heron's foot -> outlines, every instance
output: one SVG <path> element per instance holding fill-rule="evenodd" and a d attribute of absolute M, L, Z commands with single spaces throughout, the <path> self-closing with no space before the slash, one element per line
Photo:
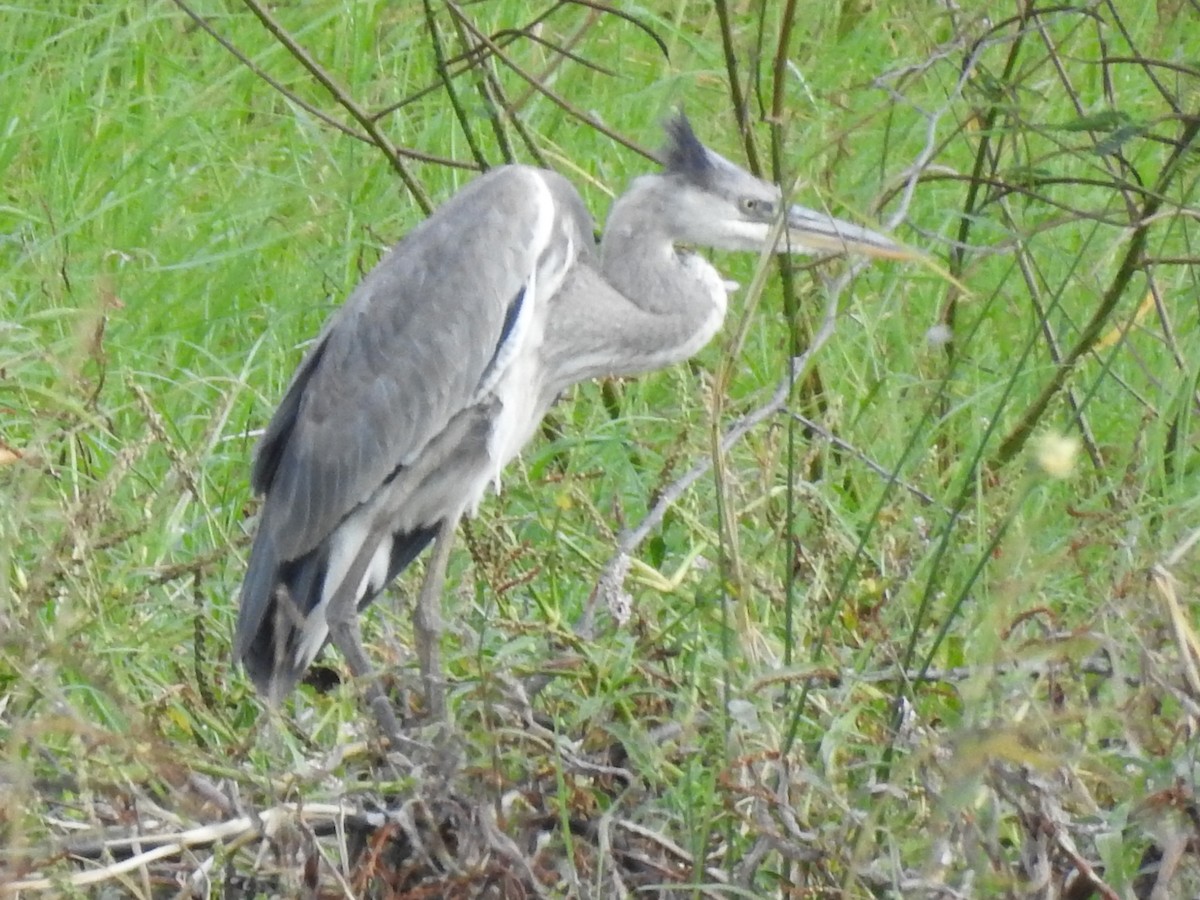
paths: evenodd
<path fill-rule="evenodd" d="M 385 754 L 397 777 L 408 778 L 420 774 L 423 779 L 449 780 L 459 771 L 464 755 L 456 730 L 448 717 L 445 702 L 445 684 L 441 680 L 422 679 L 422 687 L 407 678 L 397 691 L 386 691 L 383 686 L 386 682 L 375 677 L 364 681 L 363 696 L 371 711 L 377 733 L 387 743 Z M 433 690 L 442 704 L 435 709 L 429 702 L 428 695 L 421 697 L 423 686 L 426 691 Z"/>
<path fill-rule="evenodd" d="M 421 743 L 410 738 L 407 734 L 389 699 L 377 679 L 371 678 L 366 687 L 366 698 L 382 738 L 387 741 L 389 755 L 396 756 L 399 764 L 410 770 L 414 767 L 416 758 L 420 757 L 425 749 Z"/>
<path fill-rule="evenodd" d="M 386 744 L 381 758 L 383 764 L 397 780 L 416 780 L 423 783 L 448 782 L 460 771 L 464 757 L 462 742 L 447 721 L 435 720 L 423 715 L 400 722 L 392 711 L 384 712 L 382 707 L 373 701 L 372 706 L 380 736 Z"/>
<path fill-rule="evenodd" d="M 401 757 L 400 764 L 411 770 L 411 761 L 407 757 L 420 752 L 421 746 L 405 735 L 400 720 L 379 679 L 363 650 L 357 617 L 353 616 L 348 620 L 330 622 L 330 639 L 343 655 L 352 674 L 358 684 L 362 685 L 365 698 L 379 728 L 380 735 L 388 741 L 390 752 Z"/>

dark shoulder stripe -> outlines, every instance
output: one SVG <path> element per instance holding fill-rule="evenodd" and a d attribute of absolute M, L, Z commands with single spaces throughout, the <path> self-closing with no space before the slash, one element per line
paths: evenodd
<path fill-rule="evenodd" d="M 527 289 L 527 285 L 523 285 L 513 300 L 509 305 L 506 311 L 499 339 L 491 357 L 482 374 L 476 392 L 476 396 L 490 389 L 494 383 L 501 361 L 507 363 L 512 349 L 509 344 L 523 308 Z"/>

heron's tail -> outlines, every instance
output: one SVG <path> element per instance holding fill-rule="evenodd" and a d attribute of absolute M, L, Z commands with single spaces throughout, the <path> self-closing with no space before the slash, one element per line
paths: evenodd
<path fill-rule="evenodd" d="M 339 585 L 328 583 L 331 550 L 339 536 L 339 528 L 312 551 L 294 560 L 281 560 L 269 529 L 260 526 L 252 546 L 246 577 L 243 584 L 235 640 L 235 654 L 260 693 L 277 705 L 292 691 L 328 639 L 329 631 L 326 619 L 327 601 Z M 371 585 L 357 603 L 360 611 L 425 548 L 437 533 L 436 526 L 390 535 L 387 576 L 379 585 Z"/>
<path fill-rule="evenodd" d="M 322 547 L 289 564 L 279 560 L 274 541 L 266 528 L 260 527 L 253 543 L 247 573 L 242 587 L 235 639 L 235 654 L 260 693 L 276 704 L 294 688 L 310 661 L 299 662 L 296 651 L 319 626 L 311 617 L 320 595 L 320 586 L 327 563 Z"/>

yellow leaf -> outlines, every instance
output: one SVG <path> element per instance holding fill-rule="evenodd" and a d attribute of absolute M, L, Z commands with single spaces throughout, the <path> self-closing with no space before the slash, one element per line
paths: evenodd
<path fill-rule="evenodd" d="M 0 466 L 13 464 L 19 461 L 23 458 L 21 454 L 0 440 Z"/>
<path fill-rule="evenodd" d="M 1127 330 L 1141 321 L 1150 310 L 1154 308 L 1155 302 L 1153 293 L 1148 292 L 1135 314 L 1133 322 L 1127 325 L 1122 325 L 1115 327 L 1097 341 L 1094 347 L 1095 351 L 1103 350 L 1115 344 Z"/>

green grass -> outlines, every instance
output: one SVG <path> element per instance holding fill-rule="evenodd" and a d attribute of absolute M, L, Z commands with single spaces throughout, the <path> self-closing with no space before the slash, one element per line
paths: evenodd
<path fill-rule="evenodd" d="M 1200 498 L 1200 308 L 1196 261 L 1197 148 L 1177 146 L 1196 122 L 1200 35 L 1165 5 L 1048 14 L 1022 27 L 1013 10 L 974 3 L 954 14 L 886 2 L 799 12 L 783 83 L 771 79 L 786 3 L 731 7 L 731 33 L 742 74 L 763 58 L 751 90 L 752 136 L 769 170 L 771 139 L 801 202 L 869 222 L 905 212 L 897 235 L 938 264 L 874 264 L 841 290 L 839 323 L 788 404 L 845 443 L 835 446 L 782 414 L 755 428 L 685 494 L 635 554 L 628 625 L 602 617 L 597 638 L 577 642 L 570 633 L 624 527 L 639 524 L 662 490 L 712 452 L 716 434 L 769 400 L 795 347 L 818 326 L 838 262 L 770 273 L 739 346 L 746 291 L 734 296 L 726 332 L 690 363 L 631 382 L 579 385 L 472 523 L 451 564 L 446 653 L 468 781 L 484 804 L 520 789 L 523 800 L 500 824 L 520 844 L 537 827 L 553 833 L 546 853 L 586 886 L 606 884 L 599 845 L 562 824 L 628 819 L 671 840 L 708 872 L 615 825 L 616 848 L 679 864 L 643 878 L 697 896 L 723 872 L 747 896 L 937 896 L 941 884 L 968 896 L 1047 895 L 1085 859 L 1114 896 L 1148 896 L 1156 876 L 1175 897 L 1196 891 L 1195 741 L 1200 647 L 1195 636 Z M 299 696 L 272 722 L 231 660 L 230 639 L 254 509 L 247 484 L 254 430 L 264 426 L 308 340 L 384 250 L 422 217 L 381 151 L 328 127 L 242 66 L 168 1 L 134 4 L 29 4 L 0 11 L 8 43 L 0 87 L 0 847 L 0 882 L 89 869 L 49 855 L 76 824 L 90 833 L 172 813 L 171 830 L 235 817 L 188 781 L 189 772 L 236 793 L 244 810 L 300 799 L 309 805 L 398 787 L 370 781 L 363 758 L 334 752 L 371 729 L 352 689 Z M 566 60 L 546 80 L 553 92 L 647 149 L 659 143 L 658 120 L 682 104 L 707 142 L 734 160 L 746 159 L 732 110 L 716 5 L 682 2 L 622 6 L 664 40 L 670 59 L 634 24 L 578 6 L 557 10 L 542 32 L 600 68 Z M 420 3 L 279 3 L 279 21 L 362 107 L 376 111 L 439 82 Z M 650 165 L 497 66 L 496 78 L 545 160 L 573 179 L 601 223 L 611 197 Z M 245 8 L 209 2 L 195 8 L 243 53 L 303 100 L 345 121 L 345 113 Z M 473 159 L 443 87 L 379 120 L 390 140 L 443 158 Z M 224 872 L 256 873 L 255 846 L 227 843 L 180 864 L 113 877 L 114 890 L 148 897 L 216 852 L 214 897 Z M 366 620 L 369 653 L 411 678 L 407 606 L 385 600 Z M 508 686 L 546 669 L 555 674 L 533 708 L 571 747 L 524 733 Z M 494 163 L 503 157 L 472 72 L 454 81 L 477 146 Z M 529 21 L 526 4 L 499 1 L 467 8 L 487 34 Z M 1053 478 L 1036 450 L 1045 435 L 1072 436 L 1081 448 L 1065 478 Z M 416 161 L 411 172 L 436 203 L 471 173 Z M 515 63 L 541 76 L 556 62 L 547 45 L 520 39 L 507 46 Z M 719 257 L 716 264 L 745 287 L 755 279 L 755 260 Z M 1039 412 L 1060 360 L 1079 347 L 1078 362 Z M 776 131 L 758 113 L 778 89 L 786 115 Z M 571 760 L 628 768 L 633 789 Z M 1147 203 L 1154 215 L 1132 267 L 1125 264 Z M 461 49 L 446 8 L 435 4 L 448 54 Z M 905 201 L 903 177 L 919 158 L 927 168 Z M 565 876 L 546 885 L 551 896 L 585 893 Z M 384 874 L 341 859 L 350 880 Z M 952 346 L 928 337 L 953 316 Z M 532 158 L 510 123 L 506 132 L 521 159 Z M 401 799 L 432 788 L 402 782 Z"/>

